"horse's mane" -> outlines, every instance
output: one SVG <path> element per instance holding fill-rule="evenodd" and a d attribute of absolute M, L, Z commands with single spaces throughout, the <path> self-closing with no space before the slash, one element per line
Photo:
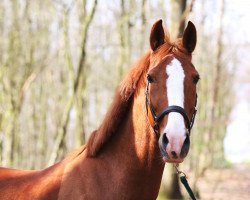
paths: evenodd
<path fill-rule="evenodd" d="M 69 160 L 71 160 L 77 157 L 83 152 L 84 152 L 84 151 L 86 148 L 86 144 L 83 145 L 71 152 L 67 154 L 63 160 L 61 161 L 66 162 Z"/>
<path fill-rule="evenodd" d="M 148 52 L 138 60 L 132 67 L 119 86 L 116 92 L 112 103 L 108 110 L 104 119 L 100 126 L 97 130 L 93 131 L 89 139 L 86 144 L 87 155 L 93 157 L 99 153 L 101 149 L 114 134 L 118 132 L 118 129 L 125 117 L 126 117 L 132 102 L 134 94 L 137 88 L 141 86 L 144 81 L 140 81 L 143 74 L 147 72 L 149 65 L 150 56 L 150 52 Z"/>

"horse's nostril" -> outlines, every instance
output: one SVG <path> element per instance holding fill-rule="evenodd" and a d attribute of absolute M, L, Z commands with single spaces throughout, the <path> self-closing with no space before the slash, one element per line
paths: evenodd
<path fill-rule="evenodd" d="M 189 136 L 186 136 L 186 137 L 183 144 L 181 152 L 181 157 L 184 158 L 187 154 L 189 150 L 190 145 L 190 141 Z"/>
<path fill-rule="evenodd" d="M 189 146 L 190 145 L 190 141 L 189 136 L 186 136 L 186 138 L 184 142 L 184 146 L 185 145 Z"/>
<path fill-rule="evenodd" d="M 172 157 L 175 159 L 179 158 L 178 157 L 175 151 L 171 151 Z"/>
<path fill-rule="evenodd" d="M 164 144 L 165 145 L 166 145 L 170 142 L 169 141 L 167 137 L 166 133 L 163 134 L 163 139 L 162 140 Z"/>
<path fill-rule="evenodd" d="M 169 158 L 169 156 L 167 152 L 166 151 L 167 146 L 169 142 L 168 137 L 167 139 L 166 133 L 165 133 L 161 134 L 161 135 L 158 142 L 159 144 L 160 150 L 163 157 Z"/>

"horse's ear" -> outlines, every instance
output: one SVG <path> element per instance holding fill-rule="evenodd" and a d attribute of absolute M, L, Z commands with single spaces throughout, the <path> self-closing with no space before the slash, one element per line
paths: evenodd
<path fill-rule="evenodd" d="M 196 45 L 197 37 L 195 25 L 190 21 L 189 20 L 187 27 L 184 32 L 182 41 L 183 43 L 184 48 L 190 53 L 192 53 L 194 50 Z"/>
<path fill-rule="evenodd" d="M 165 34 L 164 31 L 162 24 L 162 20 L 157 20 L 159 21 L 156 21 L 152 27 L 150 35 L 150 45 L 152 50 L 154 51 L 160 46 L 164 43 Z"/>

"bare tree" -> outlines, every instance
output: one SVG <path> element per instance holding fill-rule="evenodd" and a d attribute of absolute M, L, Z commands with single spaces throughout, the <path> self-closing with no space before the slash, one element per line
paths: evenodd
<path fill-rule="evenodd" d="M 193 0 L 187 5 L 187 0 L 172 0 L 171 3 L 171 35 L 175 36 L 176 37 L 181 37 L 183 34 L 185 27 L 186 19 L 192 10 L 195 1 Z M 172 167 L 170 168 L 166 168 L 171 171 L 168 174 L 170 175 L 166 178 L 165 189 L 165 194 L 167 198 L 172 199 L 183 199 L 183 197 L 181 193 L 179 179 L 178 175 L 175 170 L 176 169 Z"/>
<path fill-rule="evenodd" d="M 61 147 L 62 147 L 67 130 L 70 114 L 74 101 L 76 101 L 76 102 L 79 112 L 83 113 L 82 110 L 84 102 L 84 99 L 82 95 L 83 94 L 86 87 L 86 74 L 87 70 L 85 60 L 86 62 L 86 46 L 88 34 L 89 27 L 93 19 L 96 9 L 97 4 L 97 0 L 94 0 L 91 8 L 89 13 L 88 14 L 86 9 L 87 1 L 83 1 L 83 8 L 84 12 L 83 17 L 81 22 L 83 23 L 82 32 L 82 38 L 81 49 L 76 76 L 73 83 L 73 93 L 68 102 L 66 106 L 63 114 L 61 120 L 61 124 L 58 130 L 57 138 L 56 138 L 53 150 L 49 161 L 48 164 L 49 165 L 53 164 L 56 160 L 58 156 Z M 83 128 L 81 128 L 78 133 L 79 134 L 83 134 L 84 136 Z M 82 116 L 84 114 L 80 114 L 82 115 L 78 118 L 78 121 L 80 117 L 81 124 L 83 123 Z M 81 137 L 83 136 L 78 136 Z"/>

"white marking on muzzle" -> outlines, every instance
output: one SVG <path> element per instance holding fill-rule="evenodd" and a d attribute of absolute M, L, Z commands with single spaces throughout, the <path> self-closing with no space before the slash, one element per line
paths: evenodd
<path fill-rule="evenodd" d="M 168 106 L 175 105 L 179 106 L 183 108 L 184 108 L 184 80 L 185 76 L 183 68 L 181 64 L 177 59 L 173 59 L 170 64 L 166 66 L 166 72 L 168 76 L 166 83 L 167 90 Z M 177 153 L 180 153 L 181 149 L 180 149 L 182 146 L 186 136 L 186 133 L 184 120 L 182 115 L 178 113 L 172 112 L 168 114 L 168 121 L 163 133 L 166 133 L 169 140 L 168 148 L 169 148 Z"/>

